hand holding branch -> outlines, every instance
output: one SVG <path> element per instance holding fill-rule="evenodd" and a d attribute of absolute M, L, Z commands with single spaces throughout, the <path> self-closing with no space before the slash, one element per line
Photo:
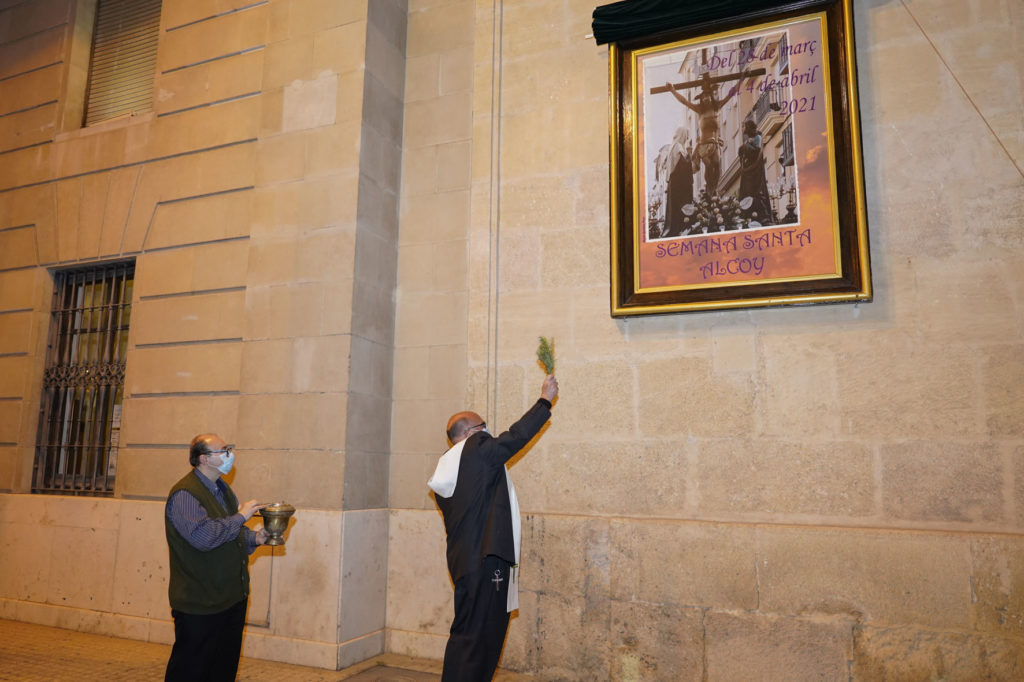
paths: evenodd
<path fill-rule="evenodd" d="M 554 375 L 547 375 L 543 383 L 541 391 L 542 397 L 552 403 L 557 396 L 559 388 L 557 380 Z"/>

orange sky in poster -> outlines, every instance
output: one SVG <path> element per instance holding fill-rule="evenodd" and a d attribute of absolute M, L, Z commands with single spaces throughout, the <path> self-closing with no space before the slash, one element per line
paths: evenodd
<path fill-rule="evenodd" d="M 792 87 L 793 98 L 815 97 L 815 109 L 794 114 L 794 143 L 799 191 L 799 224 L 761 229 L 724 232 L 682 238 L 648 241 L 643 233 L 646 221 L 637 220 L 637 258 L 638 291 L 661 289 L 682 289 L 827 276 L 838 272 L 834 194 L 832 185 L 825 84 L 822 20 L 816 18 L 782 26 L 789 31 L 789 45 L 814 41 L 814 54 L 794 54 L 790 56 L 790 73 L 809 72 L 818 64 L 814 82 Z M 642 92 L 660 83 L 645 83 L 643 69 L 638 67 L 636 92 Z M 685 46 L 686 50 L 723 42 L 735 42 L 745 36 L 736 35 L 723 39 Z M 769 29 L 759 27 L 745 35 L 752 36 L 779 32 L 780 26 Z M 644 149 L 641 131 L 636 148 Z M 639 187 L 646 188 L 646 178 L 640 177 Z"/>

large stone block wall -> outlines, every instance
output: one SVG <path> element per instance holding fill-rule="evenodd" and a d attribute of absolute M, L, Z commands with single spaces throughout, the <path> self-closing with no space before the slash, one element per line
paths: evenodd
<path fill-rule="evenodd" d="M 390 504 L 406 507 L 411 499 L 427 509 L 422 486 L 437 458 L 425 445 L 441 432 L 453 406 L 463 399 L 466 383 L 468 342 L 465 331 L 469 320 L 467 281 L 472 155 L 474 151 L 473 106 L 474 84 L 474 2 L 450 3 L 411 3 L 409 8 L 405 89 L 405 116 L 402 158 L 402 190 L 398 252 L 398 272 L 391 469 L 390 474 Z"/>
<path fill-rule="evenodd" d="M 607 51 L 586 38 L 594 4 L 567 0 L 492 3 L 450 1 L 411 4 L 409 45 L 432 40 L 423 68 L 435 69 L 473 31 L 472 170 L 468 226 L 448 219 L 426 240 L 418 206 L 454 207 L 441 170 L 407 146 L 404 166 L 402 244 L 397 328 L 418 330 L 431 319 L 444 320 L 443 330 L 416 336 L 415 361 L 395 364 L 396 412 L 409 399 L 409 413 L 392 429 L 404 452 L 392 462 L 388 605 L 389 649 L 440 658 L 452 613 L 441 519 L 424 483 L 445 445 L 441 428 L 449 413 L 472 406 L 497 430 L 506 427 L 536 399 L 542 376 L 533 357 L 538 334 L 556 336 L 562 392 L 549 428 L 511 468 L 525 517 L 521 607 L 511 626 L 502 665 L 548 680 L 1020 679 L 1024 674 L 1024 576 L 1018 558 L 1024 547 L 1024 309 L 1024 243 L 1019 237 L 1024 211 L 1024 14 L 1019 3 L 934 0 L 855 2 L 857 55 L 875 300 L 869 304 L 707 313 L 615 320 L 608 316 Z M 430 112 L 450 102 L 433 78 L 418 108 L 407 80 L 407 129 L 435 121 Z M 451 241 L 469 261 L 466 269 L 412 267 Z M 463 300 L 469 315 L 464 322 L 404 301 Z M 469 370 L 443 379 L 434 374 L 452 347 Z"/>
<path fill-rule="evenodd" d="M 74 121 L 74 92 L 82 87 L 75 20 L 88 0 L 0 1 L 0 616 L 166 643 L 171 638 L 160 515 L 165 492 L 184 469 L 184 445 L 195 431 L 216 429 L 240 447 L 234 486 L 243 496 L 288 500 L 299 508 L 285 548 L 256 553 L 245 654 L 335 668 L 383 651 L 441 657 L 452 610 L 441 520 L 425 483 L 442 449 L 446 416 L 468 406 L 502 429 L 536 398 L 542 377 L 533 357 L 538 334 L 556 336 L 562 393 L 549 429 L 512 467 L 525 517 L 521 608 L 510 629 L 503 665 L 547 680 L 1018 679 L 1024 676 L 1024 389 L 1024 174 L 1024 15 L 1015 0 L 866 0 L 854 6 L 875 301 L 871 304 L 613 319 L 608 315 L 607 51 L 588 38 L 593 3 L 580 0 L 375 0 L 165 1 L 153 113 L 80 131 Z M 48 269 L 130 256 L 139 264 L 116 497 L 102 500 L 28 496 L 51 286 Z"/>
<path fill-rule="evenodd" d="M 243 499 L 286 500 L 298 508 L 287 548 L 256 552 L 246 654 L 334 668 L 382 652 L 384 645 L 385 538 L 399 192 L 407 5 L 404 0 L 225 2 L 170 0 L 163 2 L 153 111 L 81 129 L 83 47 L 88 54 L 90 0 L 0 1 L 0 492 L 0 536 L 7 553 L 0 583 L 0 608 L 5 616 L 157 641 L 171 640 L 161 516 L 166 491 L 187 469 L 187 442 L 197 432 L 216 431 L 238 447 L 239 462 L 230 482 Z M 52 269 L 130 257 L 137 264 L 115 499 L 103 500 L 29 496 L 50 299 Z M 146 575 L 120 585 L 114 576 L 146 565 Z M 66 567 L 80 565 L 86 545 L 91 564 L 70 575 Z M 294 599 L 289 584 L 301 585 L 302 598 Z M 35 524 L 45 529 L 25 542 Z"/>
<path fill-rule="evenodd" d="M 0 500 L 0 617 L 93 633 L 170 644 L 175 640 L 167 602 L 168 564 L 163 546 L 164 505 L 161 501 L 4 494 Z M 333 669 L 381 653 L 382 635 L 373 636 L 377 605 L 383 598 L 381 586 L 363 576 L 381 574 L 385 558 L 364 547 L 366 535 L 375 537 L 386 533 L 387 516 L 370 510 L 342 515 L 328 510 L 303 509 L 287 536 L 286 547 L 261 547 L 251 556 L 251 590 L 242 655 Z M 344 618 L 339 622 L 338 589 L 367 592 L 367 600 L 349 599 Z M 369 570 L 353 570 L 343 579 L 340 567 L 368 565 Z M 295 584 L 303 585 L 302 597 L 296 599 Z"/>

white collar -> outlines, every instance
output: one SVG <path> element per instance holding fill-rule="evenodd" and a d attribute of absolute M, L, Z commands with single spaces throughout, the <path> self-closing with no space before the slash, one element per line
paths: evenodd
<path fill-rule="evenodd" d="M 464 439 L 453 446 L 441 456 L 434 473 L 428 481 L 427 484 L 435 493 L 443 498 L 448 498 L 453 495 L 456 487 L 462 451 L 467 439 Z"/>

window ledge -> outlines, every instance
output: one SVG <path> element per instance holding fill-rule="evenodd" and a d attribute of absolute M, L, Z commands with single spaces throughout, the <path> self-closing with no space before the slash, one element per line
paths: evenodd
<path fill-rule="evenodd" d="M 59 142 L 76 139 L 132 126 L 152 123 L 156 116 L 153 111 L 134 114 L 127 114 L 93 124 L 89 126 L 63 132 L 56 135 L 54 141 Z"/>

